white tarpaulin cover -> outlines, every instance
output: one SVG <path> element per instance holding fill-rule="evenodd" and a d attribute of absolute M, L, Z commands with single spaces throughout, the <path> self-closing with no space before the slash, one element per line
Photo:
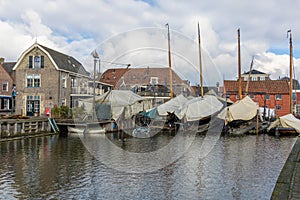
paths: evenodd
<path fill-rule="evenodd" d="M 288 115 L 285 115 L 276 120 L 277 121 L 272 122 L 268 128 L 268 131 L 273 128 L 277 127 L 278 126 L 289 128 L 294 128 L 299 134 L 300 132 L 300 120 L 295 117 L 291 114 L 286 114 Z"/>
<path fill-rule="evenodd" d="M 99 96 L 96 96 L 95 99 L 96 104 L 109 104 L 111 108 L 111 118 L 115 120 L 116 120 L 120 117 L 124 110 L 125 110 L 125 118 L 128 118 L 137 113 L 144 110 L 145 109 L 150 109 L 151 107 L 151 103 L 146 101 L 142 101 L 145 99 L 129 90 L 111 90 Z M 89 113 L 93 113 L 92 112 L 93 97 L 88 99 L 80 99 L 79 102 L 79 106 L 80 106 L 84 105 L 85 111 Z"/>
<path fill-rule="evenodd" d="M 177 115 L 179 119 L 181 119 L 185 116 L 187 121 L 196 121 L 214 114 L 222 109 L 223 105 L 215 96 L 211 95 L 206 95 L 202 98 L 203 97 L 197 97 L 190 100 L 186 102 L 184 106 L 180 109 L 180 111 Z"/>
<path fill-rule="evenodd" d="M 225 119 L 225 124 L 235 120 L 246 120 L 244 121 L 250 120 L 256 116 L 259 108 L 258 104 L 253 101 L 250 97 L 247 96 L 242 99 L 243 100 L 238 101 L 231 105 L 223 109 L 223 110 L 218 116 L 219 118 L 224 119 Z"/>
<path fill-rule="evenodd" d="M 177 114 L 180 110 L 180 108 L 189 100 L 181 94 L 180 95 L 162 104 L 157 107 L 158 114 L 161 116 L 165 116 L 169 113 L 168 112 L 172 113 L 174 112 L 176 116 Z"/>

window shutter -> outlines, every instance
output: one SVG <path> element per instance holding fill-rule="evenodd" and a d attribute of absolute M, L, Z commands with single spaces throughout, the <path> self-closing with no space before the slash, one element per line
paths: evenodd
<path fill-rule="evenodd" d="M 32 65 L 33 57 L 32 56 L 29 56 L 29 68 L 32 68 L 34 66 Z"/>
<path fill-rule="evenodd" d="M 41 56 L 41 68 L 44 68 L 44 56 Z"/>

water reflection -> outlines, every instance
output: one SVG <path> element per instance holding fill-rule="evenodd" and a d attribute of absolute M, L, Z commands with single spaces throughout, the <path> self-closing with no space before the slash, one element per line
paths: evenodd
<path fill-rule="evenodd" d="M 204 140 L 204 136 L 197 136 L 190 148 L 182 157 L 175 162 L 159 170 L 148 173 L 126 173 L 107 167 L 91 155 L 84 146 L 79 138 L 75 136 L 66 138 L 55 136 L 27 139 L 0 143 L 0 197 L 6 199 L 98 199 L 269 199 L 280 171 L 295 141 L 295 138 L 276 138 L 265 135 L 260 136 L 232 137 L 221 137 L 211 152 L 203 160 L 199 154 L 199 148 Z M 133 151 L 144 148 L 148 151 L 168 142 L 173 137 L 162 135 L 152 140 L 138 140 L 134 138 L 128 138 L 125 142 L 123 147 Z M 111 153 L 111 160 L 121 155 L 115 155 L 108 149 L 105 153 Z M 109 136 L 112 141 L 116 143 L 121 142 L 116 138 Z M 97 141 L 102 140 L 98 135 Z"/>

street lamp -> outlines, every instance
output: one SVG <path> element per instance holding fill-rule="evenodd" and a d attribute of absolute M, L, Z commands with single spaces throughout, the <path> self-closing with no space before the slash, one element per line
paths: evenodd
<path fill-rule="evenodd" d="M 97 61 L 99 58 L 99 56 L 96 50 L 95 49 L 92 53 L 92 55 L 94 59 L 94 67 L 93 82 L 93 101 L 92 116 L 92 120 L 95 121 L 95 95 L 96 97 L 95 87 L 96 71 L 96 65 Z"/>

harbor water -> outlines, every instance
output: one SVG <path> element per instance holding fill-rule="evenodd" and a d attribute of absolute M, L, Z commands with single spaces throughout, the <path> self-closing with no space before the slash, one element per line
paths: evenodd
<path fill-rule="evenodd" d="M 123 171 L 112 167 L 99 159 L 83 142 L 82 138 L 75 134 L 68 137 L 51 136 L 31 138 L 0 143 L 0 199 L 270 199 L 273 190 L 281 170 L 296 140 L 296 137 L 284 137 L 278 138 L 266 135 L 235 137 L 227 137 L 221 136 L 216 142 L 206 156 L 199 158 L 199 149 L 205 139 L 205 135 L 196 135 L 188 149 L 176 160 L 161 168 L 142 173 Z M 150 152 L 155 148 L 164 146 L 172 140 L 175 136 L 161 134 L 149 139 L 128 138 L 121 140 L 115 134 L 99 135 L 94 141 L 98 141 L 102 148 L 100 154 L 107 155 L 113 160 L 122 155 L 114 155 L 109 146 L 101 145 L 101 140 L 107 140 L 125 151 L 145 153 Z M 140 166 L 146 168 L 150 166 Z"/>

